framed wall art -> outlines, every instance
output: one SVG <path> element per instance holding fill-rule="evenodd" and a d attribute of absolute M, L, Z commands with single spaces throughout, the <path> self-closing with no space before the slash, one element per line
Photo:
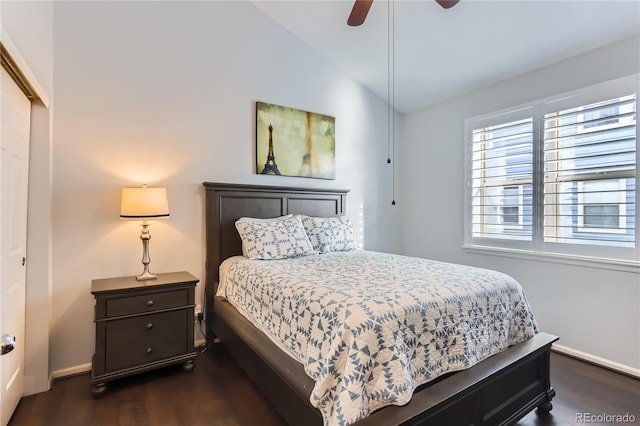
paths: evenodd
<path fill-rule="evenodd" d="M 330 116 L 262 102 L 256 102 L 256 173 L 260 174 L 304 177 L 326 179 L 335 179 L 335 118 Z"/>

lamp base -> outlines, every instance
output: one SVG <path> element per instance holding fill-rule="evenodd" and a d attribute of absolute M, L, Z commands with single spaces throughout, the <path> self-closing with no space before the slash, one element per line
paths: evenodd
<path fill-rule="evenodd" d="M 149 242 L 150 238 L 149 229 L 149 223 L 145 220 L 142 224 L 142 232 L 140 238 L 143 244 L 143 254 L 142 261 L 144 268 L 142 274 L 136 277 L 136 280 L 138 281 L 153 280 L 158 277 L 150 273 L 149 268 L 150 261 L 149 250 Z"/>
<path fill-rule="evenodd" d="M 156 278 L 158 277 L 152 274 L 147 270 L 145 270 L 142 274 L 136 277 L 137 282 L 138 281 L 142 281 L 158 279 Z"/>

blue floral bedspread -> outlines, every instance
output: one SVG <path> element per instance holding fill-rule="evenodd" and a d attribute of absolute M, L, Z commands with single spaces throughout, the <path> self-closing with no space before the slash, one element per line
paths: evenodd
<path fill-rule="evenodd" d="M 221 278 L 218 294 L 224 297 L 279 346 L 303 364 L 306 372 L 315 382 L 310 402 L 321 411 L 325 425 L 349 425 L 365 417 L 375 410 L 388 405 L 404 405 L 409 401 L 415 388 L 446 373 L 465 369 L 490 356 L 534 336 L 537 332 L 536 322 L 522 288 L 513 278 L 495 271 L 404 256 L 358 250 L 354 252 L 331 253 L 281 260 L 250 260 L 240 257 L 230 258 L 221 265 Z"/>

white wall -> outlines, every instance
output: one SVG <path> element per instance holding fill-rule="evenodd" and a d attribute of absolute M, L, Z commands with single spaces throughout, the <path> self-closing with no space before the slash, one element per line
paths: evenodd
<path fill-rule="evenodd" d="M 389 250 L 392 232 L 376 225 L 392 222 L 389 169 L 386 160 L 386 104 L 346 76 L 248 2 L 54 2 L 55 117 L 53 187 L 53 327 L 51 337 L 52 371 L 62 373 L 86 368 L 94 349 L 93 300 L 90 289 L 91 279 L 136 274 L 142 270 L 138 224 L 119 220 L 120 187 L 145 183 L 168 187 L 171 218 L 151 225 L 151 271 L 156 272 L 186 270 L 203 279 L 205 259 L 203 181 L 267 184 L 351 189 L 346 206 L 356 220 L 363 214 L 364 244 L 369 249 Z M 258 100 L 336 116 L 336 181 L 254 175 L 255 104 Z M 199 285 L 198 298 L 202 296 L 203 285 Z"/>
<path fill-rule="evenodd" d="M 560 336 L 560 345 L 636 369 L 640 369 L 640 274 L 465 253 L 462 249 L 464 238 L 464 119 L 635 73 L 640 71 L 640 38 L 634 37 L 468 94 L 404 115 L 401 125 L 403 136 L 398 148 L 399 179 L 401 192 L 397 197 L 401 227 L 401 251 L 406 254 L 496 269 L 510 274 L 520 281 L 528 294 L 541 329 Z"/>
<path fill-rule="evenodd" d="M 25 361 L 25 395 L 46 391 L 49 387 L 49 347 L 51 279 L 51 174 L 53 102 L 53 3 L 49 1 L 9 1 L 3 0 L 0 4 L 1 23 L 42 90 L 49 103 L 48 108 L 40 101 L 32 103 L 29 185 L 28 211 L 26 312 Z"/>

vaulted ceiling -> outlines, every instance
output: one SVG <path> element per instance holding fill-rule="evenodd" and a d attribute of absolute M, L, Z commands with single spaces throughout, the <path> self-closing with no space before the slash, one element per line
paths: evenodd
<path fill-rule="evenodd" d="M 407 112 L 550 64 L 640 33 L 640 0 L 502 0 L 498 1 L 462 0 L 453 8 L 445 10 L 432 0 L 374 0 L 364 25 L 350 28 L 346 22 L 353 5 L 351 0 L 338 1 L 319 0 L 315 1 L 253 1 L 257 7 L 355 79 L 384 99 L 390 99 L 397 110 Z"/>

